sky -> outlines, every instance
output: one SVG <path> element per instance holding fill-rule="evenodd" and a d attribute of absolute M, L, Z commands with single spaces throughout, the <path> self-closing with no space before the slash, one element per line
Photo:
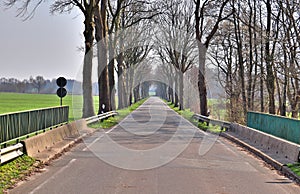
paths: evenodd
<path fill-rule="evenodd" d="M 6 9 L 0 4 L 0 22 L 1 26 L 0 35 L 0 77 L 12 78 L 16 78 L 20 80 L 27 79 L 31 76 L 35 77 L 40 75 L 47 79 L 57 78 L 60 76 L 66 77 L 68 79 L 76 79 L 80 73 L 83 62 L 84 53 L 78 51 L 78 47 L 83 46 L 83 17 L 79 10 L 75 9 L 69 14 L 59 14 L 53 15 L 49 13 L 49 8 L 50 4 L 43 3 L 37 10 L 33 18 L 24 22 L 21 18 L 17 17 L 16 6 L 10 9 Z"/>

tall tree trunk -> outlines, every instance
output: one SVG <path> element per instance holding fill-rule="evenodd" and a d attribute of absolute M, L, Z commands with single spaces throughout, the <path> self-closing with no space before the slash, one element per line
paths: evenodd
<path fill-rule="evenodd" d="M 167 100 L 168 100 L 167 89 L 167 87 L 168 89 L 167 84 L 163 83 L 164 87 L 164 99 Z"/>
<path fill-rule="evenodd" d="M 184 108 L 183 102 L 184 100 L 184 93 L 183 95 L 184 89 L 183 76 L 183 72 L 179 71 L 179 110 L 183 110 Z"/>
<path fill-rule="evenodd" d="M 257 84 L 258 74 L 258 61 L 259 57 L 258 53 L 258 49 L 257 47 L 258 45 L 256 41 L 257 41 L 257 32 L 255 29 L 253 32 L 253 36 L 254 42 L 253 40 L 254 48 L 255 59 L 254 68 L 254 78 L 252 86 L 251 104 L 251 110 L 254 110 L 255 94 Z M 257 21 L 257 3 L 255 0 L 253 6 L 254 7 L 253 12 L 253 24 L 251 25 L 256 25 Z"/>
<path fill-rule="evenodd" d="M 110 110 L 116 110 L 115 93 L 116 92 L 115 85 L 114 73 L 115 59 L 115 52 L 113 44 L 113 39 L 112 35 L 109 35 L 109 45 L 108 43 L 109 49 L 109 57 L 108 72 L 109 80 L 110 98 L 111 98 L 110 103 L 111 105 Z"/>
<path fill-rule="evenodd" d="M 95 112 L 94 111 L 93 101 L 92 90 L 92 69 L 93 49 L 94 34 L 93 29 L 93 7 L 91 4 L 86 12 L 86 15 L 84 23 L 85 29 L 83 33 L 85 40 L 85 53 L 83 69 L 83 81 L 82 85 L 83 93 L 83 113 L 82 117 L 85 118 L 89 117 L 94 116 Z"/>
<path fill-rule="evenodd" d="M 169 93 L 170 97 L 169 97 L 171 102 L 172 102 L 173 105 L 174 103 L 174 93 L 172 84 L 174 82 L 169 83 L 169 91 L 168 89 Z"/>
<path fill-rule="evenodd" d="M 172 71 L 169 76 L 169 81 L 168 79 L 169 83 L 169 87 L 168 85 L 169 89 L 168 87 L 169 97 L 169 99 L 172 103 L 173 105 L 175 101 L 174 98 L 174 92 L 173 85 L 174 81 Z"/>
<path fill-rule="evenodd" d="M 131 91 L 129 94 L 128 100 L 129 98 L 128 102 L 128 106 L 131 106 L 132 104 L 132 96 L 133 98 L 132 93 Z"/>
<path fill-rule="evenodd" d="M 242 42 L 240 26 L 239 20 L 235 17 L 234 17 L 235 35 L 236 40 L 237 44 L 238 59 L 239 73 L 240 80 L 241 84 L 242 100 L 243 106 L 243 110 L 244 118 L 246 118 L 247 112 L 247 99 L 245 89 L 245 76 L 243 56 L 242 43 Z M 240 12 L 240 6 L 238 9 L 239 9 Z"/>
<path fill-rule="evenodd" d="M 261 58 L 260 63 L 260 111 L 263 112 L 265 111 L 264 102 L 264 55 L 263 38 L 261 38 L 260 45 L 260 55 L 261 53 L 260 60 Z M 262 7 L 260 4 L 260 26 L 261 32 L 260 36 L 263 37 L 263 21 L 264 23 L 262 16 Z"/>
<path fill-rule="evenodd" d="M 275 114 L 275 94 L 274 96 L 275 90 L 275 86 L 274 79 L 272 57 L 270 51 L 270 42 L 271 24 L 271 16 L 272 12 L 271 5 L 271 0 L 267 0 L 266 2 L 267 12 L 267 19 L 266 38 L 265 48 L 266 58 L 266 66 L 267 76 L 266 80 L 267 88 L 269 96 L 269 113 L 271 114 Z"/>
<path fill-rule="evenodd" d="M 129 68 L 129 73 L 128 71 L 129 77 L 129 88 L 128 95 L 129 93 L 128 98 L 128 102 L 129 104 L 127 105 L 131 106 L 133 99 L 132 100 L 133 95 L 132 97 L 134 80 L 133 77 L 134 79 L 134 70 L 133 68 Z"/>
<path fill-rule="evenodd" d="M 290 85 L 291 85 L 288 89 L 288 94 L 291 107 L 292 115 L 293 118 L 298 118 L 298 113 L 299 109 L 298 105 L 300 98 L 299 82 L 298 80 L 294 78 L 290 78 Z"/>
<path fill-rule="evenodd" d="M 278 95 L 277 93 L 279 105 L 279 110 L 278 108 L 277 114 L 279 114 L 278 110 L 279 112 L 280 110 L 280 115 L 282 114 L 281 109 L 282 111 L 282 105 L 283 105 L 281 93 L 281 86 L 279 82 L 279 79 L 276 73 L 275 75 L 275 81 L 277 88 L 276 86 L 277 90 Z"/>
<path fill-rule="evenodd" d="M 173 102 L 172 103 L 173 105 L 174 101 L 173 94 L 173 90 L 171 86 L 169 84 L 168 89 L 169 97 L 169 101 Z"/>
<path fill-rule="evenodd" d="M 284 77 L 284 82 L 283 89 L 282 93 L 283 93 L 282 103 L 280 112 L 281 114 L 281 116 L 286 116 L 286 108 L 287 94 L 288 78 L 288 77 L 286 74 Z"/>
<path fill-rule="evenodd" d="M 108 77 L 107 58 L 107 40 L 106 11 L 107 1 L 105 0 L 101 0 L 101 8 L 100 8 L 98 3 L 95 8 L 95 17 L 94 17 L 96 32 L 97 49 L 98 61 L 98 74 L 99 96 L 99 107 L 98 114 L 101 114 L 109 111 L 110 109 L 110 104 L 109 83 Z"/>
<path fill-rule="evenodd" d="M 142 82 L 141 85 L 141 96 L 143 100 L 146 96 L 145 95 L 145 82 Z"/>
<path fill-rule="evenodd" d="M 198 81 L 198 87 L 200 99 L 200 114 L 204 116 L 209 116 L 208 112 L 207 101 L 207 93 L 205 75 L 205 63 L 206 53 L 208 48 L 200 42 L 198 41 L 199 62 L 199 66 Z"/>
<path fill-rule="evenodd" d="M 125 69 L 124 79 L 125 78 L 123 85 L 123 92 L 124 90 L 123 95 L 124 103 L 125 107 L 128 107 L 129 105 L 129 88 L 130 90 L 129 85 L 129 81 L 130 81 L 129 79 L 130 75 L 129 77 L 130 72 L 129 74 L 128 69 Z"/>
<path fill-rule="evenodd" d="M 284 76 L 284 80 L 282 88 L 282 99 L 280 103 L 279 101 L 280 115 L 282 116 L 286 116 L 286 109 L 287 95 L 288 79 L 289 79 L 288 74 L 288 64 L 287 53 L 286 48 L 284 43 L 283 45 L 284 50 L 283 55 L 283 64 Z"/>
<path fill-rule="evenodd" d="M 123 53 L 120 53 L 117 58 L 118 66 L 117 64 L 118 68 L 118 109 L 120 109 L 124 108 L 123 90 L 124 87 L 123 86 L 124 79 L 123 78 L 124 74 L 123 76 Z"/>
<path fill-rule="evenodd" d="M 178 81 L 178 74 L 179 74 L 177 70 L 175 70 L 175 98 L 174 107 L 178 107 L 179 101 L 178 94 L 179 96 L 178 92 L 179 94 Z"/>
<path fill-rule="evenodd" d="M 229 50 L 227 54 L 229 55 L 228 58 L 227 73 L 226 77 L 227 81 L 226 88 L 228 90 L 229 94 L 229 107 L 230 105 L 229 112 L 229 121 L 234 122 L 235 120 L 234 101 L 234 97 L 233 80 L 233 72 L 232 68 L 233 54 L 233 45 L 231 45 L 231 41 L 229 39 L 230 45 Z"/>
<path fill-rule="evenodd" d="M 252 18 L 253 12 L 251 2 L 252 1 L 248 0 L 248 5 L 250 10 L 248 11 L 250 12 L 249 19 L 248 31 L 249 35 L 249 61 L 248 76 L 248 80 L 247 97 L 247 105 L 248 109 L 252 110 L 251 104 L 252 106 L 252 92 L 255 92 L 253 91 L 252 90 L 252 85 L 253 77 L 252 79 L 253 63 L 253 49 L 252 26 Z"/>
<path fill-rule="evenodd" d="M 135 103 L 140 100 L 139 92 L 140 88 L 140 84 L 138 84 L 134 87 L 133 91 L 134 95 L 134 103 Z"/>

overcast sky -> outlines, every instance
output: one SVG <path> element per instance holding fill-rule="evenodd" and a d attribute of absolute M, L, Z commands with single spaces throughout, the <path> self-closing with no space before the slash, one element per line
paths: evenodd
<path fill-rule="evenodd" d="M 77 9 L 70 14 L 56 15 L 51 15 L 49 12 L 49 4 L 43 3 L 37 10 L 35 15 L 31 20 L 25 21 L 16 17 L 16 8 L 5 10 L 1 4 L 0 7 L 0 22 L 1 26 L 0 37 L 0 65 L 1 69 L 0 73 L 0 77 L 12 77 L 20 79 L 27 79 L 31 76 L 41 75 L 48 79 L 56 78 L 60 76 L 75 79 L 80 72 L 79 68 L 83 65 L 83 53 L 78 51 L 78 47 L 83 45 L 83 38 L 82 34 L 83 30 L 83 18 L 81 14 Z"/>

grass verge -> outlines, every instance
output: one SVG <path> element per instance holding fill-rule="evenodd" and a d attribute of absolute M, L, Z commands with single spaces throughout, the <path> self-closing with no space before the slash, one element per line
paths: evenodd
<path fill-rule="evenodd" d="M 207 131 L 213 133 L 220 133 L 225 130 L 221 130 L 221 127 L 216 125 L 211 125 L 210 123 L 208 126 L 206 122 L 203 122 L 205 123 L 199 122 L 195 119 L 193 119 L 194 112 L 190 111 L 190 109 L 179 110 L 179 107 L 175 107 L 173 103 L 172 105 L 172 102 L 169 102 L 164 100 L 167 105 L 176 112 L 181 115 L 186 119 L 190 121 L 192 123 L 199 128 L 204 131 Z"/>
<path fill-rule="evenodd" d="M 207 131 L 212 133 L 216 133 L 218 134 L 225 131 L 226 130 L 222 130 L 220 126 L 216 125 L 212 125 L 212 124 L 207 125 L 207 123 L 205 122 L 198 122 L 198 128 L 202 129 L 203 131 Z"/>
<path fill-rule="evenodd" d="M 195 112 L 190 111 L 190 109 L 179 110 L 179 107 L 175 107 L 173 103 L 172 105 L 172 102 L 169 102 L 165 100 L 163 101 L 172 109 L 176 112 L 181 115 L 186 119 L 188 120 L 196 126 L 197 126 L 197 121 L 194 119 L 192 117 L 194 113 Z"/>
<path fill-rule="evenodd" d="M 111 117 L 108 118 L 102 121 L 101 121 L 94 123 L 88 125 L 89 127 L 97 129 L 97 128 L 101 128 L 105 129 L 110 128 L 116 125 L 117 124 L 133 111 L 135 110 L 147 100 L 148 99 L 143 99 L 133 104 L 129 107 L 123 109 L 117 110 L 118 114 L 117 116 Z"/>
<path fill-rule="evenodd" d="M 296 175 L 300 177 L 300 163 L 296 163 L 294 164 L 287 164 L 287 167 L 291 169 Z"/>
<path fill-rule="evenodd" d="M 2 194 L 5 190 L 10 188 L 14 186 L 15 185 L 17 181 L 21 180 L 26 176 L 31 173 L 34 168 L 34 165 L 36 161 L 32 158 L 26 155 L 24 155 L 8 163 L 1 165 L 0 170 L 0 194 Z"/>

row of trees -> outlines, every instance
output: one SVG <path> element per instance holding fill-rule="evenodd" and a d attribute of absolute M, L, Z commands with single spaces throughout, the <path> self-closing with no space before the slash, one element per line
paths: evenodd
<path fill-rule="evenodd" d="M 97 56 L 97 73 L 99 89 L 99 103 L 98 114 L 109 111 L 116 108 L 115 105 L 115 69 L 118 76 L 118 103 L 120 108 L 130 105 L 132 101 L 133 81 L 134 70 L 138 67 L 132 67 L 138 65 L 146 57 L 149 52 L 148 48 L 139 45 L 135 40 L 132 45 L 132 40 L 142 35 L 139 23 L 145 20 L 150 19 L 156 15 L 155 9 L 153 9 L 151 4 L 144 1 L 122 0 L 113 1 L 103 0 L 78 1 L 76 0 L 67 0 L 65 1 L 55 1 L 51 8 L 51 12 L 62 12 L 69 11 L 75 6 L 81 10 L 85 19 L 84 23 L 85 29 L 83 34 L 85 39 L 85 54 L 83 70 L 83 117 L 88 117 L 94 115 L 94 111 L 92 93 L 92 70 L 94 49 Z M 137 30 L 133 34 L 129 33 L 131 29 Z"/>
<path fill-rule="evenodd" d="M 228 9 L 234 10 L 234 14 L 221 24 L 221 29 L 216 35 L 210 50 L 211 61 L 219 70 L 219 79 L 226 90 L 228 101 L 228 118 L 234 121 L 244 119 L 247 111 L 255 111 L 268 112 L 271 114 L 279 114 L 283 116 L 287 116 L 287 108 L 291 111 L 292 117 L 297 118 L 299 110 L 300 94 L 299 82 L 300 74 L 299 68 L 300 46 L 300 15 L 299 13 L 300 3 L 295 1 L 285 0 L 268 0 L 264 1 L 245 0 L 241 1 L 233 1 L 228 5 Z"/>
<path fill-rule="evenodd" d="M 162 72 L 161 77 L 165 77 L 164 83 L 167 83 L 168 88 L 161 84 L 159 90 L 166 88 L 167 97 L 172 102 L 181 109 L 186 108 L 192 108 L 203 115 L 208 116 L 209 112 L 207 104 L 207 86 L 212 84 L 207 83 L 206 68 L 206 54 L 211 42 L 219 27 L 222 21 L 226 20 L 233 14 L 232 10 L 226 9 L 230 1 L 197 1 L 175 0 L 160 3 L 168 8 L 165 12 L 156 19 L 160 26 L 160 33 L 156 33 L 157 46 L 154 49 L 160 60 L 160 65 L 157 72 Z M 199 110 L 193 108 L 198 105 L 200 106 Z M 211 83 L 215 83 L 214 80 L 210 80 Z"/>
<path fill-rule="evenodd" d="M 106 112 L 116 108 L 115 101 L 116 87 L 118 90 L 118 108 L 122 108 L 131 104 L 133 99 L 138 100 L 141 94 L 146 95 L 144 91 L 148 84 L 141 81 L 144 75 L 150 74 L 151 68 L 149 64 L 149 60 L 145 60 L 151 49 L 149 45 L 145 42 L 149 34 L 147 27 L 148 21 L 159 14 L 154 2 L 129 0 L 118 0 L 114 1 L 106 0 L 56 0 L 51 6 L 50 11 L 53 13 L 60 13 L 69 12 L 74 9 L 79 9 L 82 13 L 84 17 L 84 49 L 85 55 L 84 59 L 82 87 L 83 93 L 83 117 L 93 116 L 95 113 L 93 105 L 93 90 L 92 83 L 93 71 L 93 65 L 97 65 L 97 70 L 99 101 L 98 113 Z M 19 6 L 18 15 L 22 16 L 29 19 L 42 1 L 28 0 L 23 1 L 17 0 L 9 0 L 6 6 Z M 33 6 L 32 12 L 27 12 Z M 118 80 L 114 81 L 116 73 Z M 135 76 L 137 71 L 140 72 Z M 96 60 L 96 64 L 92 63 Z"/>
<path fill-rule="evenodd" d="M 220 97 L 228 98 L 226 102 L 227 108 L 227 119 L 232 121 L 245 122 L 247 111 L 258 111 L 285 116 L 290 112 L 292 117 L 298 118 L 300 107 L 300 92 L 299 83 L 300 75 L 299 66 L 300 48 L 299 35 L 300 25 L 299 2 L 284 0 L 271 0 L 261 1 L 247 0 L 237 1 L 233 0 L 211 1 L 206 0 L 199 4 L 190 4 L 184 1 L 172 1 L 174 4 L 161 19 L 164 24 L 164 40 L 167 40 L 165 46 L 157 51 L 162 61 L 161 70 L 169 74 L 170 83 L 175 81 L 175 86 L 171 85 L 177 92 L 180 97 L 183 90 L 182 84 L 177 88 L 177 81 L 182 82 L 177 77 L 184 74 L 187 66 L 187 75 L 191 74 L 188 69 L 193 69 L 193 65 L 199 63 L 198 84 L 200 98 L 201 114 L 206 115 L 206 87 L 202 87 L 207 85 L 206 81 L 211 82 L 205 75 L 206 68 L 212 65 L 218 70 L 218 80 L 225 90 L 226 94 Z M 195 49 L 193 42 L 194 35 L 197 40 L 198 50 L 196 62 L 193 54 Z M 185 12 L 187 6 L 189 10 L 196 10 L 195 20 L 191 19 L 191 11 Z M 195 75 L 188 79 L 186 85 L 194 85 Z M 183 103 L 182 99 L 175 96 L 174 103 Z M 189 28 L 196 26 L 196 30 L 189 32 Z M 180 33 L 183 25 L 184 35 Z M 208 59 L 204 67 L 205 59 Z M 188 34 L 192 35 L 186 39 Z"/>
<path fill-rule="evenodd" d="M 116 71 L 118 79 L 117 84 L 118 92 L 118 108 L 122 108 L 131 104 L 133 97 L 133 83 L 137 83 L 135 87 L 135 91 L 139 91 L 140 84 L 139 80 L 134 80 L 135 70 L 140 70 L 139 74 L 145 74 L 152 70 L 146 62 L 141 63 L 149 53 L 150 49 L 146 43 L 142 44 L 141 41 L 146 39 L 147 34 L 146 30 L 141 23 L 147 26 L 147 21 L 157 15 L 156 10 L 151 3 L 145 1 L 123 0 L 112 1 L 104 0 L 79 1 L 75 0 L 71 0 L 66 2 L 56 1 L 51 8 L 53 12 L 60 11 L 58 12 L 69 11 L 70 5 L 74 5 L 81 10 L 85 17 L 85 29 L 84 33 L 85 41 L 85 55 L 83 71 L 83 117 L 88 117 L 94 115 L 94 110 L 93 106 L 91 82 L 93 57 L 94 57 L 93 51 L 96 50 L 98 71 L 99 99 L 99 104 L 98 113 L 106 112 L 115 108 L 115 93 L 116 83 L 114 73 Z M 139 92 L 135 92 L 135 100 L 139 99 Z"/>
<path fill-rule="evenodd" d="M 52 93 L 54 92 L 52 83 L 53 81 L 47 80 L 46 80 L 41 76 L 36 76 L 36 78 L 31 77 L 27 80 L 28 79 L 25 79 L 22 81 L 19 80 L 14 78 L 1 78 L 0 81 L 0 91 L 3 92 L 8 92 L 27 93 Z M 56 85 L 55 80 L 54 80 L 55 85 Z"/>
<path fill-rule="evenodd" d="M 160 0 L 150 1 L 118 0 L 113 1 L 109 0 L 56 0 L 51 7 L 51 12 L 68 12 L 77 7 L 84 14 L 84 48 L 85 54 L 83 72 L 83 116 L 88 117 L 94 114 L 92 95 L 92 73 L 93 59 L 96 58 L 99 95 L 99 113 L 105 112 L 115 108 L 114 97 L 117 91 L 119 108 L 130 105 L 133 99 L 138 100 L 142 95 L 146 96 L 151 84 L 156 86 L 158 95 L 173 101 L 175 105 L 182 109 L 191 105 L 199 104 L 199 110 L 202 115 L 208 116 L 207 87 L 212 80 L 206 76 L 207 68 L 215 67 L 219 81 L 225 90 L 224 96 L 227 100 L 228 120 L 244 122 L 247 111 L 254 110 L 266 111 L 272 114 L 278 113 L 285 115 L 289 106 L 293 117 L 298 117 L 300 96 L 299 81 L 299 28 L 299 2 L 287 0 L 267 0 L 263 1 L 247 0 L 212 0 L 194 1 L 184 0 L 164 1 Z M 39 5 L 40 1 L 34 4 L 34 0 L 10 0 L 9 5 L 21 4 L 20 14 L 25 13 L 30 4 Z"/>

